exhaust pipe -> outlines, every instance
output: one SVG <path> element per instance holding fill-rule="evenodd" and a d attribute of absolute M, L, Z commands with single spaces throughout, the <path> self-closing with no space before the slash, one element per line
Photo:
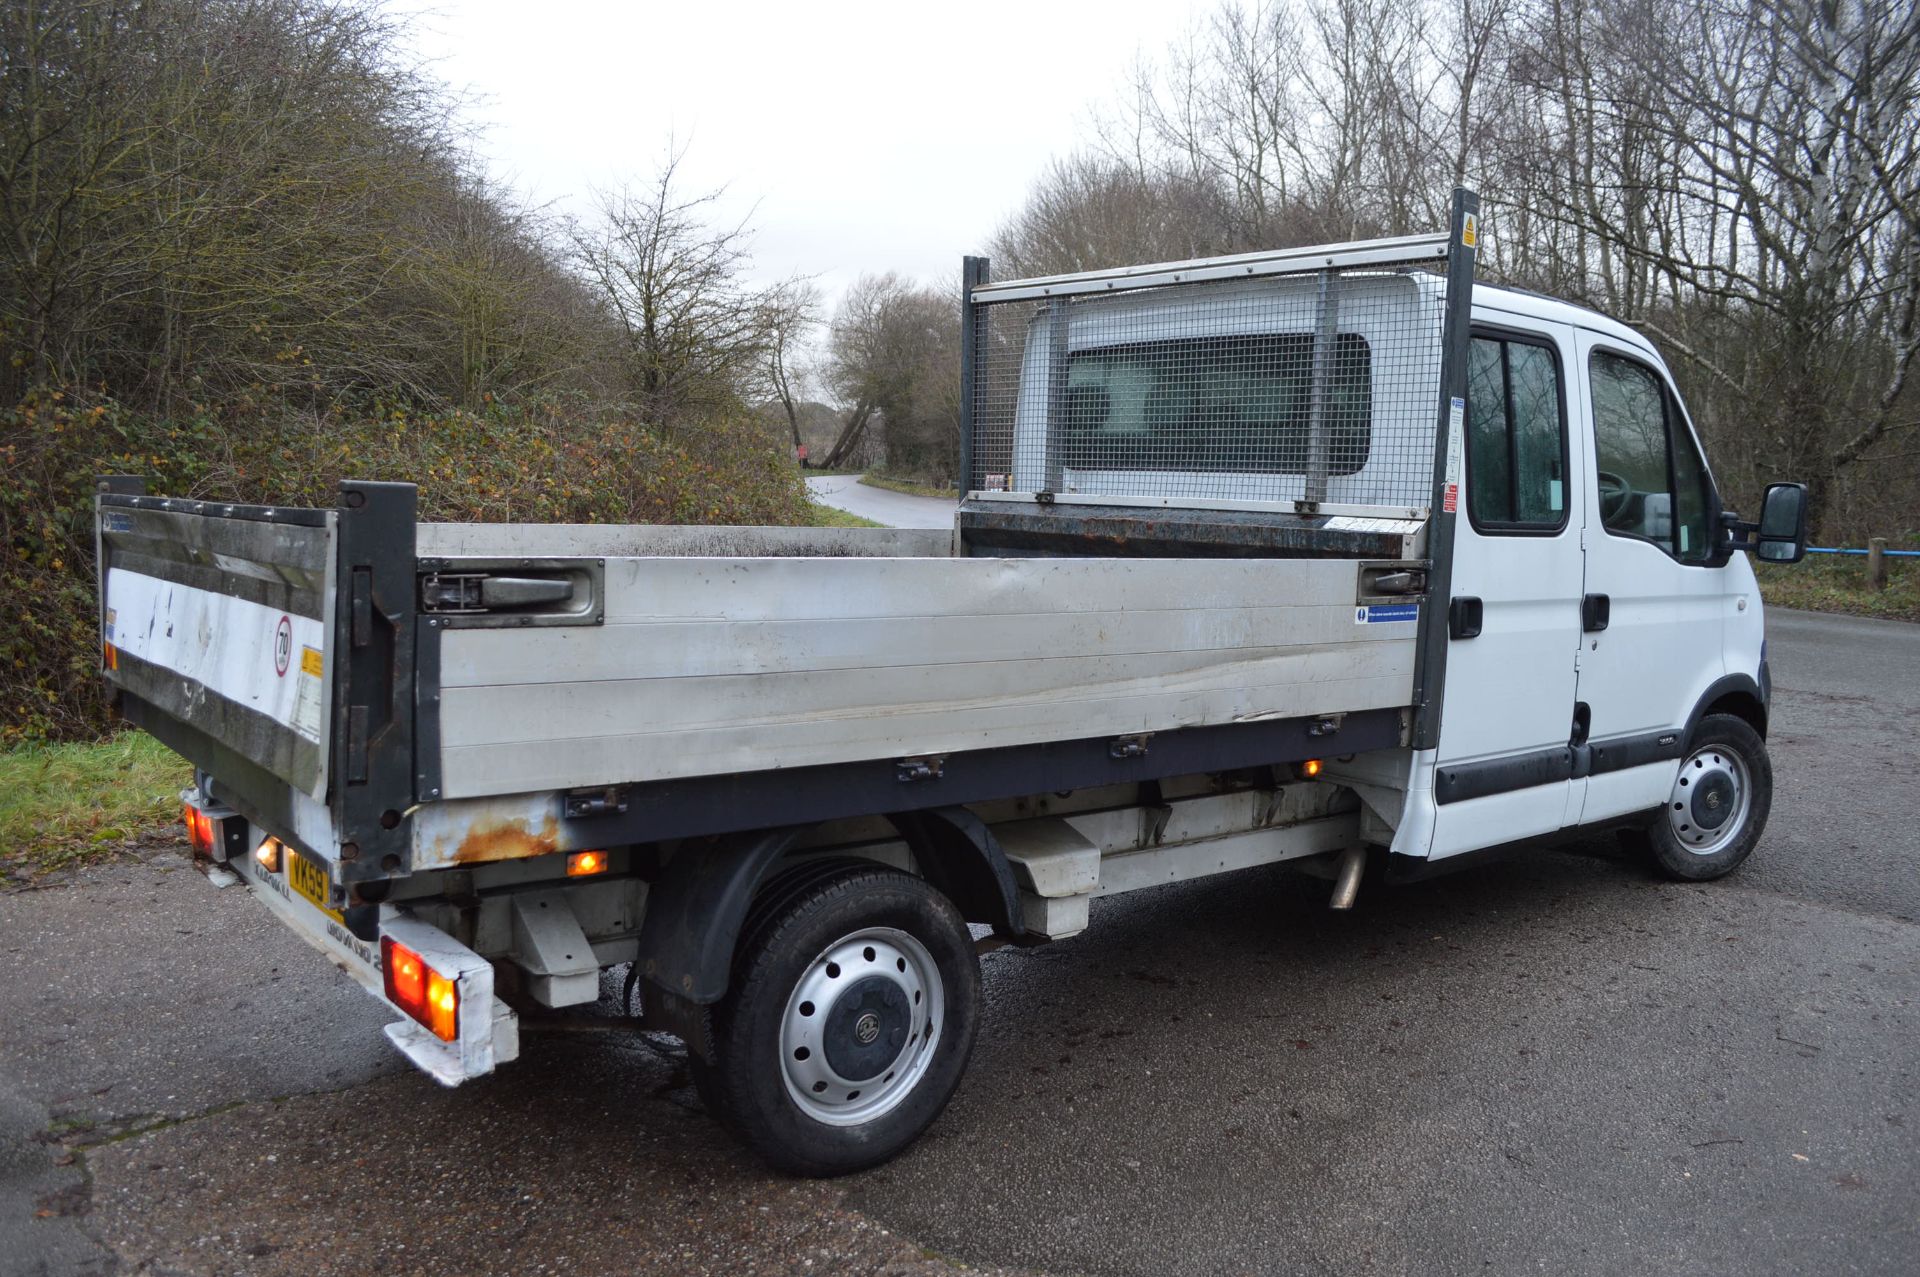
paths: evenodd
<path fill-rule="evenodd" d="M 1366 846 L 1357 843 L 1344 848 L 1338 862 L 1337 879 L 1329 902 L 1331 909 L 1344 911 L 1352 908 L 1356 899 L 1366 862 Z"/>

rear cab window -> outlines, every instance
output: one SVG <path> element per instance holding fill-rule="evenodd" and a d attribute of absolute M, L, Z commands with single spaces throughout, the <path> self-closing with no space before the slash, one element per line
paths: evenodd
<path fill-rule="evenodd" d="M 1166 340 L 1076 350 L 1068 358 L 1061 446 L 1065 465 L 1084 469 L 1210 471 L 1304 475 L 1309 470 L 1314 340 L 1312 334 L 1282 333 Z M 1342 477 L 1360 472 L 1371 451 L 1371 350 L 1362 336 L 1344 332 L 1336 338 L 1327 375 L 1327 473 Z"/>
<path fill-rule="evenodd" d="M 1467 484 L 1468 512 L 1475 530 L 1490 534 L 1551 534 L 1567 526 L 1568 506 L 1565 478 L 1568 464 L 1565 399 L 1557 352 L 1550 338 L 1530 334 L 1476 331 L 1469 348 L 1467 414 L 1468 460 Z"/>

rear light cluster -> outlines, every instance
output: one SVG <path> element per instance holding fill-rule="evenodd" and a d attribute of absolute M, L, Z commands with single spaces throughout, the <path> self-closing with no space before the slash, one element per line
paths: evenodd
<path fill-rule="evenodd" d="M 415 951 L 389 937 L 383 937 L 380 945 L 386 997 L 396 1006 L 444 1041 L 453 1042 L 458 1038 L 459 993 L 457 980 L 435 970 Z"/>
<path fill-rule="evenodd" d="M 192 850 L 198 855 L 211 857 L 215 845 L 215 823 L 205 812 L 189 804 L 183 808 L 183 818 Z"/>

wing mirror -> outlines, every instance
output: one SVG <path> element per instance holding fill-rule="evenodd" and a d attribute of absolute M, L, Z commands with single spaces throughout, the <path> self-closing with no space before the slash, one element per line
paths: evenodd
<path fill-rule="evenodd" d="M 1806 546 L 1807 484 L 1784 482 L 1769 485 L 1765 494 L 1760 518 L 1757 523 L 1744 522 L 1730 515 L 1723 516 L 1728 534 L 1724 549 L 1752 551 L 1761 561 L 1784 564 L 1797 563 L 1804 557 Z"/>

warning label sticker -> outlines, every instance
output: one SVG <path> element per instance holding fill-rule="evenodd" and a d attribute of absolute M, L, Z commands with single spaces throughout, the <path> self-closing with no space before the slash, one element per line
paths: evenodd
<path fill-rule="evenodd" d="M 1419 608 L 1417 603 L 1357 605 L 1355 624 L 1373 624 L 1417 621 Z"/>
<path fill-rule="evenodd" d="M 1443 510 L 1448 513 L 1457 513 L 1459 488 L 1462 465 L 1465 401 L 1460 397 L 1453 397 L 1450 404 L 1443 496 Z"/>

